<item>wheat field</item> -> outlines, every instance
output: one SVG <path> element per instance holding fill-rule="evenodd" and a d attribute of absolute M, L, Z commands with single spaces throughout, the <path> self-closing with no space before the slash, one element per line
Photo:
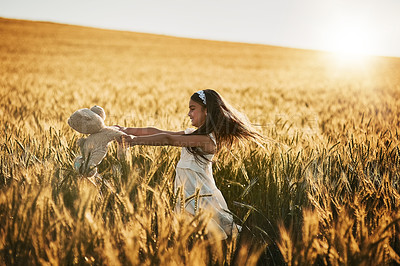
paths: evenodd
<path fill-rule="evenodd" d="M 400 58 L 372 57 L 361 63 L 342 63 L 329 53 L 252 44 L 221 42 L 179 38 L 174 37 L 0 18 L 0 265 L 294 265 L 400 265 Z M 194 217 L 178 216 L 172 211 L 176 197 L 173 192 L 174 173 L 181 149 L 173 147 L 131 147 L 122 158 L 117 155 L 116 143 L 112 145 L 106 157 L 99 166 L 99 176 L 90 179 L 79 175 L 73 168 L 73 161 L 79 152 L 76 142 L 81 136 L 67 125 L 67 119 L 77 109 L 99 105 L 107 111 L 106 125 L 151 126 L 169 130 L 181 130 L 190 126 L 187 116 L 189 98 L 194 91 L 212 87 L 238 109 L 243 111 L 265 137 L 265 149 L 253 144 L 238 146 L 219 153 L 213 166 L 214 178 L 237 222 L 244 228 L 237 238 L 222 242 L 209 240 L 206 228 L 209 215 L 201 211 Z"/>

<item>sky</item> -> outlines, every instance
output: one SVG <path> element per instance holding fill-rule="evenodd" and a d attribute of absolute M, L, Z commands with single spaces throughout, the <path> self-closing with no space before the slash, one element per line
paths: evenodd
<path fill-rule="evenodd" d="M 307 49 L 323 50 L 352 55 L 357 54 L 375 55 L 400 57 L 400 0 L 246 0 L 92 0 L 0 0 L 0 17 L 56 22 L 101 28 L 132 31 L 202 39 L 264 44 Z"/>

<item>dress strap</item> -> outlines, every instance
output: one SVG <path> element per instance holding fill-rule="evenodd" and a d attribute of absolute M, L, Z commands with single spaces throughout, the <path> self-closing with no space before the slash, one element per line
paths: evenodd
<path fill-rule="evenodd" d="M 210 133 L 209 135 L 211 139 L 214 143 L 216 145 L 217 145 L 216 142 L 216 141 L 215 137 L 213 133 Z"/>
<path fill-rule="evenodd" d="M 190 134 L 194 132 L 196 130 L 192 128 L 186 128 L 184 131 L 185 134 Z"/>

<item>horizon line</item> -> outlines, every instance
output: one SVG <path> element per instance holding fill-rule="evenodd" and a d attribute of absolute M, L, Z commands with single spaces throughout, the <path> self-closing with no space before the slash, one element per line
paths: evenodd
<path fill-rule="evenodd" d="M 172 35 L 167 33 L 153 32 L 148 32 L 136 31 L 131 29 L 111 27 L 105 27 L 87 24 L 77 24 L 68 22 L 64 22 L 55 20 L 51 21 L 50 20 L 30 19 L 18 17 L 5 17 L 0 14 L 0 19 L 12 20 L 16 20 L 30 22 L 46 23 L 79 27 L 89 28 L 103 30 L 144 34 L 161 36 L 185 39 L 216 42 L 221 42 L 252 45 L 269 46 L 279 48 L 300 50 L 312 52 L 319 52 L 331 54 L 340 54 L 340 52 L 324 49 L 312 48 L 286 45 L 269 43 L 241 41 L 239 40 L 215 39 L 211 39 L 203 37 L 197 37 L 181 35 Z M 354 55 L 366 57 L 380 57 L 400 59 L 400 55 L 396 55 L 382 54 L 370 53 L 372 54 L 354 54 Z M 351 56 L 352 54 L 348 54 Z"/>

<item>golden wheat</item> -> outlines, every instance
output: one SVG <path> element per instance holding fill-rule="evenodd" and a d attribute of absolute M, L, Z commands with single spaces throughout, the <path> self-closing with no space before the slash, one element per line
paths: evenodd
<path fill-rule="evenodd" d="M 400 152 L 399 148 L 400 104 L 400 58 L 371 57 L 362 67 L 336 65 L 329 53 L 249 44 L 195 40 L 154 35 L 104 30 L 59 24 L 0 19 L 0 31 L 2 38 L 0 49 L 0 190 L 0 263 L 8 265 L 24 263 L 56 265 L 65 264 L 96 264 L 119 265 L 133 264 L 204 265 L 254 265 L 258 263 L 270 265 L 374 265 L 400 262 L 400 195 Z M 236 220 L 243 228 L 238 238 L 224 242 L 212 241 L 206 226 L 209 215 L 203 211 L 192 217 L 174 215 L 173 208 L 176 197 L 173 192 L 174 169 L 179 156 L 179 149 L 172 147 L 133 147 L 121 158 L 114 145 L 99 167 L 100 177 L 89 179 L 80 176 L 73 170 L 72 163 L 78 152 L 76 141 L 80 136 L 67 126 L 66 120 L 74 110 L 96 104 L 102 106 L 107 114 L 106 124 L 117 124 L 129 126 L 154 126 L 165 129 L 180 130 L 190 125 L 186 115 L 189 96 L 196 90 L 210 87 L 216 89 L 234 106 L 245 112 L 266 138 L 265 149 L 252 145 L 221 151 L 214 165 L 215 178 Z"/>

